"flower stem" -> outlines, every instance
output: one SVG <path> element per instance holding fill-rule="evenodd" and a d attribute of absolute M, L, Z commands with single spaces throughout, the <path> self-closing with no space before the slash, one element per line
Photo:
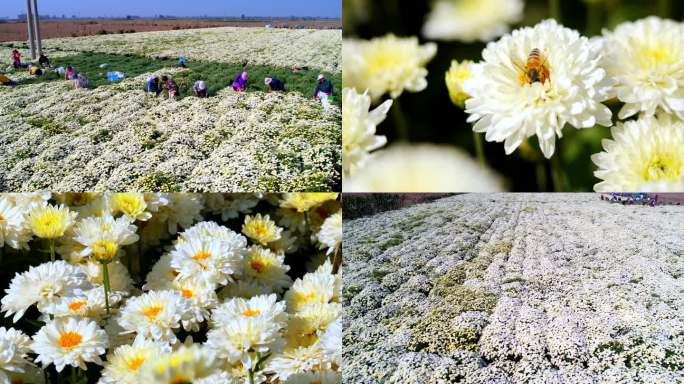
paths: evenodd
<path fill-rule="evenodd" d="M 56 261 L 55 260 L 55 239 L 50 239 L 49 241 L 50 253 L 50 257 L 52 262 Z"/>
<path fill-rule="evenodd" d="M 339 243 L 334 252 L 333 257 L 332 263 L 333 267 L 333 271 L 331 271 L 335 274 L 337 273 L 342 263 L 342 254 L 341 243 L 340 245 Z"/>
<path fill-rule="evenodd" d="M 106 309 L 107 315 L 110 315 L 110 308 L 108 296 L 110 289 L 109 277 L 108 270 L 108 263 L 102 263 L 103 271 L 103 284 L 104 288 L 105 296 Z"/>
<path fill-rule="evenodd" d="M 671 5 L 671 1 L 669 0 L 659 0 L 658 3 L 658 13 L 661 17 L 665 18 L 669 18 L 670 17 Z"/>
<path fill-rule="evenodd" d="M 77 368 L 72 366 L 71 369 L 71 378 L 70 383 L 72 384 L 76 384 L 77 382 Z"/>
<path fill-rule="evenodd" d="M 560 153 L 556 153 L 555 155 L 551 157 L 550 161 L 551 171 L 554 189 L 555 192 L 561 192 L 565 190 L 564 183 L 564 175 L 558 158 Z"/>
<path fill-rule="evenodd" d="M 484 153 L 482 138 L 480 134 L 474 131 L 472 133 L 477 157 L 479 162 L 483 167 L 486 166 L 486 161 Z"/>
<path fill-rule="evenodd" d="M 601 30 L 602 20 L 602 10 L 603 4 L 599 2 L 589 2 L 587 5 L 587 17 L 586 30 L 588 36 L 592 36 L 600 34 Z"/>
<path fill-rule="evenodd" d="M 409 141 L 409 133 L 408 129 L 406 125 L 406 121 L 398 98 L 394 99 L 391 111 L 393 121 L 397 138 L 400 141 Z"/>
<path fill-rule="evenodd" d="M 560 24 L 561 22 L 560 4 L 560 0 L 549 0 L 549 11 L 550 17 L 554 19 Z"/>

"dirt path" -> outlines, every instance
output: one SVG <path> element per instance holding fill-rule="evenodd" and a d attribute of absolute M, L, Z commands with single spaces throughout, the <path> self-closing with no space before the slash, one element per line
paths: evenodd
<path fill-rule="evenodd" d="M 600 201 L 595 194 L 507 195 L 463 195 L 344 223 L 344 251 L 344 383 L 675 383 L 684 379 L 684 207 L 642 207 L 613 205 Z"/>

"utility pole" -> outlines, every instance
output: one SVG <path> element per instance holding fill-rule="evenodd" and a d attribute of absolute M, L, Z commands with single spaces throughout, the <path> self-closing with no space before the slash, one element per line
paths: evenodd
<path fill-rule="evenodd" d="M 32 0 L 33 9 L 34 23 L 34 37 L 36 41 L 36 46 L 37 56 L 42 56 L 42 46 L 40 28 L 39 14 L 38 10 L 37 1 L 39 0 Z"/>
<path fill-rule="evenodd" d="M 30 56 L 32 60 L 36 60 L 36 51 L 35 46 L 34 31 L 33 27 L 34 21 L 32 9 L 32 0 L 27 0 L 27 21 L 28 33 L 30 52 Z"/>

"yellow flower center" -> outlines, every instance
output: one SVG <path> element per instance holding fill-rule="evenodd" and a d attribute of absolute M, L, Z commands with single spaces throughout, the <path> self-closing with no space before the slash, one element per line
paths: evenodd
<path fill-rule="evenodd" d="M 146 308 L 143 312 L 144 316 L 145 316 L 150 319 L 155 319 L 156 317 L 162 309 L 162 307 L 160 306 L 151 306 Z"/>
<path fill-rule="evenodd" d="M 189 289 L 185 289 L 185 288 L 181 290 L 182 294 L 183 297 L 188 298 L 192 298 L 193 294 L 193 291 Z"/>
<path fill-rule="evenodd" d="M 121 194 L 117 194 L 113 200 L 113 205 L 115 209 L 122 212 L 130 217 L 135 217 L 142 213 L 146 209 L 146 204 L 141 196 L 134 194 L 123 193 Z"/>
<path fill-rule="evenodd" d="M 191 257 L 193 259 L 198 261 L 207 259 L 207 258 L 211 257 L 211 253 L 204 250 L 201 250 Z"/>
<path fill-rule="evenodd" d="M 384 47 L 380 47 L 367 55 L 367 69 L 370 76 L 374 76 L 377 74 L 386 72 L 395 68 L 400 67 L 402 63 L 406 62 L 406 58 L 401 49 L 397 49 L 394 45 L 391 50 Z M 306 205 L 303 201 L 301 205 Z"/>
<path fill-rule="evenodd" d="M 252 232 L 256 235 L 260 237 L 267 233 L 268 230 L 264 222 L 260 221 L 252 224 Z"/>
<path fill-rule="evenodd" d="M 249 261 L 250 267 L 258 273 L 262 273 L 266 268 L 266 263 L 265 265 L 264 261 L 257 259 Z"/>
<path fill-rule="evenodd" d="M 127 362 L 127 366 L 130 370 L 135 371 L 146 361 L 143 357 L 138 356 L 132 359 L 131 359 Z"/>
<path fill-rule="evenodd" d="M 47 211 L 34 219 L 32 224 L 32 228 L 35 235 L 42 238 L 54 239 L 61 236 L 66 228 L 65 227 L 65 216 L 58 212 Z"/>
<path fill-rule="evenodd" d="M 78 333 L 69 331 L 62 334 L 61 335 L 58 341 L 61 347 L 68 349 L 70 349 L 80 344 L 82 340 L 82 336 Z"/>
<path fill-rule="evenodd" d="M 659 42 L 652 45 L 645 45 L 640 47 L 637 55 L 641 69 L 650 69 L 659 65 L 667 65 L 675 63 L 677 59 L 671 48 Z"/>
<path fill-rule="evenodd" d="M 259 315 L 261 313 L 260 310 L 256 309 L 247 309 L 241 313 L 244 314 L 242 315 L 249 317 L 251 317 Z"/>
<path fill-rule="evenodd" d="M 116 256 L 118 249 L 118 245 L 112 241 L 106 240 L 100 240 L 95 242 L 92 246 L 93 252 L 93 256 L 96 260 L 105 262 L 109 261 Z"/>
<path fill-rule="evenodd" d="M 82 301 L 75 301 L 68 304 L 68 308 L 72 311 L 77 311 L 87 304 L 87 301 L 80 300 Z"/>
<path fill-rule="evenodd" d="M 650 160 L 646 165 L 643 172 L 643 176 L 646 181 L 675 181 L 680 178 L 682 166 L 682 162 L 678 157 L 671 154 L 658 154 L 653 157 Z"/>

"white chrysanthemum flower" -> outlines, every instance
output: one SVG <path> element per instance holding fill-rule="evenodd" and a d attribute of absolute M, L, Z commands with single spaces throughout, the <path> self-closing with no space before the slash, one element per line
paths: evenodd
<path fill-rule="evenodd" d="M 99 384 L 135 384 L 140 383 L 138 376 L 139 369 L 146 361 L 168 352 L 166 346 L 163 344 L 140 338 L 136 340 L 132 345 L 123 345 L 119 347 L 112 353 L 108 354 Z"/>
<path fill-rule="evenodd" d="M 202 323 L 210 317 L 210 310 L 218 304 L 218 297 L 215 291 L 215 287 L 207 285 L 206 282 L 197 281 L 191 279 L 187 280 L 173 281 L 171 289 L 180 293 L 189 303 L 189 307 L 188 316 L 182 320 L 183 328 L 189 331 L 199 331 L 200 325 Z"/>
<path fill-rule="evenodd" d="M 228 193 L 224 194 L 218 193 L 210 193 L 205 195 L 205 208 L 215 215 L 221 215 L 221 219 L 224 221 L 231 219 L 238 218 L 240 214 L 249 214 L 262 198 L 262 194 L 246 193 Z"/>
<path fill-rule="evenodd" d="M 684 41 L 681 37 L 684 33 L 684 24 L 678 21 L 666 20 L 652 16 L 638 21 L 621 23 L 613 32 L 604 31 L 604 51 L 603 63 L 608 75 L 618 80 L 615 89 L 618 99 L 625 103 L 618 115 L 621 120 L 640 112 L 653 116 L 659 108 L 684 120 Z"/>
<path fill-rule="evenodd" d="M 77 267 L 60 260 L 58 261 L 44 263 L 36 267 L 30 266 L 29 270 L 17 275 L 12 279 L 9 288 L 5 290 L 6 295 L 2 299 L 2 311 L 6 312 L 6 318 L 14 313 L 13 321 L 17 322 L 29 307 L 36 304 L 41 311 L 50 306 L 59 303 L 60 298 L 71 296 L 77 296 L 84 290 L 93 287 L 87 282 L 85 274 Z"/>
<path fill-rule="evenodd" d="M 171 265 L 179 274 L 177 279 L 201 279 L 209 285 L 225 285 L 234 279 L 232 275 L 239 270 L 242 259 L 242 248 L 235 247 L 231 247 L 231 243 L 208 237 L 203 237 L 199 238 L 193 238 L 186 242 L 178 243 L 170 254 L 171 258 Z"/>
<path fill-rule="evenodd" d="M 40 192 L 16 193 L 10 193 L 6 195 L 13 203 L 23 211 L 29 211 L 38 206 L 46 206 L 48 201 L 51 197 L 52 193 L 48 191 L 38 191 Z"/>
<path fill-rule="evenodd" d="M 307 212 L 313 208 L 318 206 L 328 201 L 337 199 L 339 193 L 333 192 L 295 192 L 291 193 L 286 193 L 282 196 L 282 200 L 279 203 L 280 207 L 289 209 L 293 209 L 300 213 Z"/>
<path fill-rule="evenodd" d="M 277 355 L 268 361 L 265 371 L 275 373 L 274 378 L 285 382 L 290 377 L 294 375 L 310 372 L 317 368 L 324 369 L 330 369 L 318 345 L 314 345 L 307 347 L 290 348 Z"/>
<path fill-rule="evenodd" d="M 452 191 L 489 192 L 500 192 L 504 190 L 502 178 L 491 170 L 479 164 L 467 154 L 454 147 L 428 144 L 406 145 L 399 144 L 374 153 L 372 159 L 362 172 L 358 172 L 355 177 L 349 178 L 343 186 L 344 192 L 445 192 Z"/>
<path fill-rule="evenodd" d="M 211 320 L 214 327 L 221 327 L 239 319 L 254 319 L 258 318 L 270 323 L 274 323 L 279 328 L 286 326 L 287 316 L 285 302 L 278 302 L 276 294 L 260 295 L 247 300 L 240 298 L 233 298 L 216 307 L 212 313 Z"/>
<path fill-rule="evenodd" d="M 11 372 L 23 373 L 28 364 L 27 355 L 30 351 L 30 338 L 20 331 L 12 328 L 7 329 L 4 327 L 0 327 L 0 382 L 9 382 L 7 376 Z"/>
<path fill-rule="evenodd" d="M 424 66 L 435 56 L 438 46 L 434 43 L 428 43 L 421 46 L 417 37 L 401 38 L 390 34 L 383 37 L 365 40 L 344 39 L 342 52 L 343 60 L 343 88 L 354 88 L 358 90 L 366 90 L 373 101 L 377 101 L 382 95 L 389 92 L 391 98 L 398 98 L 404 91 L 417 92 L 424 90 L 427 86 L 426 77 L 428 73 Z"/>
<path fill-rule="evenodd" d="M 297 279 L 285 295 L 289 312 L 297 312 L 312 304 L 322 304 L 337 300 L 336 284 L 337 286 L 336 276 L 332 274 L 332 266 L 328 260 L 321 266 L 313 273 L 307 273 L 301 279 Z"/>
<path fill-rule="evenodd" d="M 86 362 L 93 362 L 97 364 L 103 364 L 99 356 L 105 353 L 108 343 L 107 335 L 94 321 L 86 319 L 78 320 L 72 317 L 64 319 L 56 319 L 42 327 L 34 337 L 31 347 L 38 356 L 35 362 L 42 363 L 44 368 L 53 362 L 57 371 L 61 372 L 67 364 L 86 370 Z"/>
<path fill-rule="evenodd" d="M 244 380 L 241 380 L 230 373 L 226 371 L 216 371 L 216 372 L 208 376 L 194 381 L 193 384 L 244 384 Z M 263 383 L 265 380 L 265 376 L 262 380 L 261 375 L 263 374 L 257 373 L 254 378 L 256 383 Z"/>
<path fill-rule="evenodd" d="M 341 382 L 341 376 L 338 372 L 331 370 L 322 370 L 324 371 L 319 371 L 299 373 L 294 374 L 288 377 L 284 384 L 336 384 Z"/>
<path fill-rule="evenodd" d="M 169 203 L 159 207 L 158 217 L 163 221 L 166 222 L 169 233 L 176 234 L 181 229 L 190 228 L 194 222 L 203 220 L 201 213 L 203 206 L 202 194 L 188 193 L 173 193 L 165 196 Z"/>
<path fill-rule="evenodd" d="M 657 116 L 644 116 L 636 120 L 622 123 L 612 129 L 613 140 L 603 140 L 604 152 L 592 155 L 592 159 L 599 169 L 594 172 L 595 176 L 603 181 L 594 186 L 594 190 L 598 192 L 639 192 L 645 189 L 651 190 L 655 188 L 666 190 L 674 190 L 673 186 L 684 183 L 684 122 L 665 114 Z"/>
<path fill-rule="evenodd" d="M 376 126 L 385 120 L 388 111 L 394 100 L 387 100 L 370 112 L 371 98 L 365 93 L 360 95 L 354 88 L 344 88 L 342 109 L 343 115 L 342 124 L 343 146 L 343 176 L 347 177 L 364 165 L 368 158 L 369 152 L 384 146 L 387 141 L 385 136 L 376 135 Z"/>
<path fill-rule="evenodd" d="M 127 216 L 123 216 L 116 219 L 108 215 L 101 217 L 88 217 L 80 221 L 74 229 L 74 240 L 84 246 L 80 253 L 82 257 L 89 256 L 100 262 L 109 262 L 122 253 L 121 246 L 132 244 L 139 240 L 139 236 L 136 234 L 137 226 L 131 224 L 130 220 Z"/>
<path fill-rule="evenodd" d="M 445 40 L 449 41 L 456 40 L 467 42 L 480 41 L 487 42 L 508 32 L 510 25 L 522 20 L 524 4 L 522 0 L 440 0 L 435 2 L 423 28 L 423 34 L 427 39 Z"/>
<path fill-rule="evenodd" d="M 254 354 L 259 353 L 263 355 L 271 350 L 282 341 L 282 337 L 280 333 L 281 328 L 279 324 L 258 316 L 238 318 L 231 321 L 211 330 L 207 334 L 207 341 L 205 345 L 215 351 L 218 357 L 226 360 L 232 364 L 241 362 L 245 365 L 250 365 L 254 360 Z"/>
<path fill-rule="evenodd" d="M 189 302 L 177 292 L 171 291 L 150 291 L 139 296 L 130 298 L 126 303 L 121 312 L 118 322 L 126 330 L 136 332 L 139 336 L 154 340 L 167 342 L 171 344 L 176 344 L 177 340 L 174 330 L 180 328 L 182 320 L 186 319 L 189 315 Z"/>
<path fill-rule="evenodd" d="M 271 288 L 272 291 L 279 293 L 292 284 L 292 279 L 286 274 L 291 268 L 284 264 L 284 254 L 280 253 L 275 253 L 272 251 L 255 245 L 249 248 L 245 256 L 243 263 L 242 276 L 260 283 Z"/>
<path fill-rule="evenodd" d="M 26 226 L 30 228 L 34 235 L 40 238 L 51 239 L 55 239 L 61 237 L 73 225 L 78 214 L 69 210 L 69 208 L 62 205 L 58 206 L 46 205 L 44 206 L 36 206 L 27 213 L 26 220 Z"/>
<path fill-rule="evenodd" d="M 82 317 L 87 317 L 97 321 L 103 318 L 106 314 L 106 303 L 104 291 L 101 287 L 96 287 L 86 291 L 82 294 L 77 296 L 72 296 L 64 298 L 57 303 L 45 309 L 45 313 L 54 315 L 56 317 L 65 317 L 69 316 Z M 123 298 L 123 295 L 119 292 L 114 291 L 109 293 L 109 303 L 110 307 L 116 307 Z"/>
<path fill-rule="evenodd" d="M 104 329 L 108 336 L 110 345 L 109 344 L 110 351 L 115 349 L 123 345 L 130 345 L 134 343 L 136 339 L 135 333 L 129 331 L 123 328 L 118 322 L 118 318 L 115 316 L 111 316 L 108 318 L 106 318 L 105 322 Z"/>
<path fill-rule="evenodd" d="M 313 344 L 318 341 L 319 335 L 327 329 L 327 327 L 339 318 L 342 310 L 341 303 L 313 303 L 309 304 L 290 316 L 287 331 L 287 336 L 288 346 L 308 346 Z"/>
<path fill-rule="evenodd" d="M 234 249 L 245 248 L 247 243 L 246 238 L 240 234 L 235 232 L 228 228 L 211 221 L 204 221 L 196 224 L 179 234 L 177 242 L 186 242 L 194 238 L 207 237 L 213 238 L 229 244 Z"/>
<path fill-rule="evenodd" d="M 338 246 L 341 242 L 342 238 L 342 212 L 341 210 L 336 213 L 326 218 L 317 235 L 318 240 L 322 246 L 328 248 L 327 254 L 331 254 Z"/>
<path fill-rule="evenodd" d="M 551 20 L 546 20 L 534 26 L 519 29 L 495 42 L 489 44 L 483 52 L 484 63 L 473 66 L 473 78 L 463 82 L 463 90 L 471 96 L 466 102 L 466 110 L 470 115 L 467 122 L 476 122 L 473 127 L 474 132 L 486 132 L 486 141 L 504 142 L 505 152 L 510 155 L 526 138 L 536 135 L 543 153 L 549 159 L 554 153 L 556 136 L 562 137 L 562 130 L 566 123 L 578 128 L 590 128 L 597 124 L 608 126 L 612 125 L 610 109 L 600 103 L 610 97 L 613 81 L 606 77 L 605 72 L 599 65 L 602 53 L 600 41 L 591 42 L 576 31 L 564 27 Z M 526 71 L 528 57 L 535 48 L 539 51 L 539 66 Z"/>
<path fill-rule="evenodd" d="M 271 220 L 269 215 L 262 215 L 258 213 L 254 216 L 247 215 L 244 220 L 244 224 L 242 226 L 242 233 L 244 234 L 254 242 L 265 246 L 266 245 L 271 242 L 277 241 L 281 236 L 282 228 L 278 227 L 273 220 Z"/>
<path fill-rule="evenodd" d="M 169 204 L 168 194 L 156 192 L 151 192 L 149 193 L 144 193 L 144 198 L 147 206 L 147 210 L 154 213 L 159 211 L 160 208 Z"/>
<path fill-rule="evenodd" d="M 24 216 L 20 208 L 16 206 L 5 196 L 0 196 L 0 248 L 6 244 L 15 249 L 26 249 L 28 248 L 27 244 L 32 235 L 31 231 L 24 226 Z"/>
<path fill-rule="evenodd" d="M 328 324 L 324 331 L 318 333 L 318 337 L 317 344 L 321 349 L 323 356 L 336 363 L 336 365 L 341 366 L 342 362 L 342 323 L 340 319 L 338 319 Z"/>
<path fill-rule="evenodd" d="M 132 221 L 147 221 L 152 217 L 151 213 L 147 211 L 147 203 L 145 199 L 145 195 L 143 193 L 131 192 L 125 193 L 112 193 L 106 196 L 113 214 L 121 213 L 128 217 Z"/>
<path fill-rule="evenodd" d="M 8 381 L 2 381 L 4 380 L 2 372 L 0 372 L 0 383 L 7 384 L 46 384 L 46 382 L 43 370 L 38 367 L 31 365 L 27 365 L 22 372 L 7 372 L 6 375 Z"/>
<path fill-rule="evenodd" d="M 284 230 L 281 234 L 281 238 L 274 242 L 269 243 L 268 247 L 275 252 L 288 254 L 296 252 L 300 248 L 300 243 L 304 243 L 306 239 L 301 239 L 294 235 L 292 231 L 288 230 Z"/>
<path fill-rule="evenodd" d="M 249 299 L 255 296 L 273 293 L 272 289 L 268 286 L 250 279 L 242 279 L 226 286 L 219 291 L 219 299 L 245 298 Z"/>
<path fill-rule="evenodd" d="M 107 264 L 110 287 L 110 295 L 119 295 L 124 297 L 128 295 L 133 288 L 133 282 L 127 268 L 119 261 L 115 261 Z M 100 262 L 89 261 L 78 265 L 87 276 L 88 281 L 92 284 L 101 288 L 103 284 L 103 266 Z"/>
<path fill-rule="evenodd" d="M 200 379 L 208 377 L 216 373 L 216 368 L 218 363 L 213 352 L 210 349 L 195 344 L 188 346 L 182 346 L 177 350 L 170 353 L 153 355 L 143 363 L 139 370 L 138 379 L 138 383 L 159 384 L 198 383 Z"/>

